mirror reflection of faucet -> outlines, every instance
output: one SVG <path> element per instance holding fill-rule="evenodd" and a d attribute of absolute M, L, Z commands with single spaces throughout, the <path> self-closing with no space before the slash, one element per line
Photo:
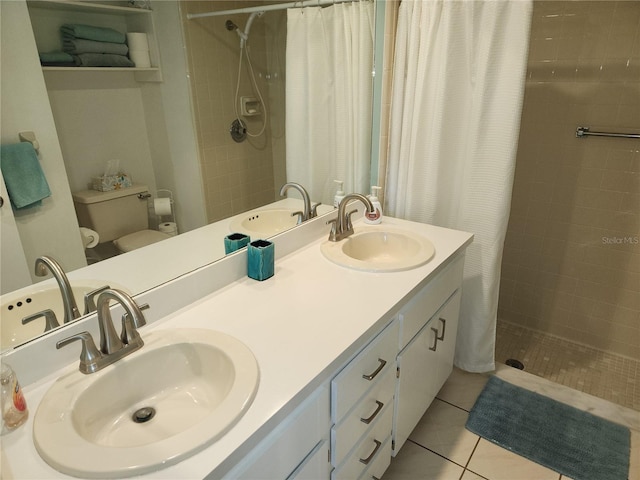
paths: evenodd
<path fill-rule="evenodd" d="M 64 312 L 64 323 L 67 323 L 81 316 L 76 303 L 70 283 L 60 264 L 56 260 L 49 256 L 41 256 L 36 259 L 35 264 L 35 276 L 46 276 L 48 271 L 53 275 L 59 287 L 62 297 Z M 23 318 L 23 324 L 25 323 Z"/>
<path fill-rule="evenodd" d="M 306 189 L 300 184 L 293 182 L 289 182 L 284 184 L 279 192 L 280 196 L 285 196 L 285 193 L 291 188 L 296 189 L 301 195 L 304 203 L 303 212 L 298 211 L 291 214 L 291 216 L 298 216 L 298 220 L 297 224 L 299 224 L 317 216 L 317 209 L 321 204 L 319 203 L 311 205 L 310 197 Z"/>

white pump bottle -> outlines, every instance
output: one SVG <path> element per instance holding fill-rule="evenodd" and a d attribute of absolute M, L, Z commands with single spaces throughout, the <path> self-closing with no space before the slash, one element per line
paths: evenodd
<path fill-rule="evenodd" d="M 337 184 L 337 189 L 334 198 L 334 208 L 338 208 L 340 201 L 344 198 L 345 194 L 343 190 L 343 181 L 339 180 L 333 180 L 335 181 L 333 182 Z"/>
<path fill-rule="evenodd" d="M 378 197 L 381 187 L 377 186 L 371 186 L 371 194 L 368 196 L 376 210 L 375 214 L 368 214 L 365 209 L 364 218 L 364 222 L 367 224 L 380 224 L 382 220 L 382 207 Z"/>

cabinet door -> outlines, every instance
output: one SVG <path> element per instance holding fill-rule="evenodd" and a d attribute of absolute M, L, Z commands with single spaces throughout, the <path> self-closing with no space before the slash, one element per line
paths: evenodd
<path fill-rule="evenodd" d="M 309 480 L 330 479 L 331 465 L 328 459 L 328 440 L 322 440 L 314 449 L 303 462 L 286 480 Z"/>
<path fill-rule="evenodd" d="M 284 420 L 236 466 L 222 478 L 235 480 L 244 479 L 250 480 L 263 479 L 283 479 L 287 478 L 297 471 L 300 466 L 312 458 L 314 454 L 318 454 L 313 463 L 309 468 L 313 469 L 316 465 L 315 461 L 323 458 L 329 470 L 329 461 L 326 447 L 329 431 L 329 398 L 328 385 L 324 385 L 311 395 Z M 324 456 L 318 452 L 324 449 Z"/>
<path fill-rule="evenodd" d="M 393 456 L 399 451 L 435 396 L 437 392 L 433 378 L 437 368 L 437 355 L 433 348 L 436 338 L 436 334 L 431 328 L 433 323 L 433 319 L 426 324 L 398 356 L 397 363 L 399 371 L 399 376 L 396 387 L 396 408 L 394 413 L 393 442 Z"/>
<path fill-rule="evenodd" d="M 437 355 L 437 372 L 435 380 L 436 393 L 442 387 L 452 372 L 458 325 L 461 294 L 459 290 L 447 303 L 444 308 L 435 315 L 432 324 L 432 328 L 437 328 L 437 334 L 432 330 L 436 336 L 435 351 Z"/>
<path fill-rule="evenodd" d="M 458 290 L 436 313 L 398 356 L 397 362 L 399 373 L 396 389 L 396 409 L 394 413 L 394 434 L 393 455 L 396 455 L 431 403 L 451 372 L 457 332 L 457 325 L 460 302 L 460 291 Z"/>

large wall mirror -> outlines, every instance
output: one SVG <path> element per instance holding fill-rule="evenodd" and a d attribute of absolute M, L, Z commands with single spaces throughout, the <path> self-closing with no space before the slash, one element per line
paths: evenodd
<path fill-rule="evenodd" d="M 301 205 L 299 193 L 291 188 L 288 199 L 278 195 L 284 182 L 297 182 L 307 189 L 313 202 L 323 204 L 320 213 L 331 211 L 336 179 L 344 182 L 344 191 L 366 192 L 377 178 L 377 135 L 371 135 L 380 107 L 374 100 L 374 49 L 381 53 L 384 7 L 373 1 L 296 2 L 296 12 L 278 7 L 278 1 L 167 0 L 96 2 L 116 7 L 151 7 L 151 12 L 138 15 L 82 7 L 83 2 L 27 2 L 3 2 L 2 82 L 8 90 L 14 84 L 22 97 L 32 95 L 53 120 L 53 128 L 33 127 L 41 142 L 39 157 L 44 165 L 53 155 L 47 145 L 58 145 L 63 168 L 62 178 L 51 179 L 54 208 L 45 201 L 41 210 L 7 212 L 7 204 L 2 210 L 2 331 L 9 315 L 22 318 L 17 304 L 32 300 L 34 290 L 59 290 L 52 278 L 40 283 L 32 271 L 35 258 L 45 254 L 57 259 L 67 272 L 73 287 L 78 286 L 80 310 L 82 293 L 105 284 L 137 294 L 224 257 L 223 236 L 240 229 L 245 215 L 258 209 L 295 210 Z M 165 223 L 177 223 L 178 235 L 122 254 L 108 241 L 85 249 L 74 207 L 74 196 L 88 188 L 92 178 L 106 172 L 116 161 L 135 183 L 145 185 L 151 196 L 147 201 L 151 230 Z M 47 67 L 42 70 L 36 52 L 56 50 L 61 23 L 78 23 L 148 32 L 152 67 L 130 71 Z M 33 67 L 42 81 L 22 81 L 16 77 L 29 71 L 15 72 L 6 53 L 16 41 L 29 50 L 14 65 Z M 3 87 L 2 144 L 11 142 L 25 121 L 5 121 L 12 113 Z M 350 25 L 359 40 L 348 46 L 334 45 L 331 36 L 344 37 L 330 23 Z M 171 196 L 171 213 L 156 216 L 154 199 Z M 13 34 L 4 21 L 16 23 L 28 40 L 4 37 Z M 32 324 L 29 339 L 44 333 L 45 322 L 43 318 Z M 3 338 L 2 351 L 17 346 L 25 340 Z M 260 239 L 270 235 L 268 230 L 255 233 Z"/>

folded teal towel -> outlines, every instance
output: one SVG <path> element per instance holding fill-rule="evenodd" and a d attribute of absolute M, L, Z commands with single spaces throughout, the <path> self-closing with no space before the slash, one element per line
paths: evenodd
<path fill-rule="evenodd" d="M 85 67 L 134 67 L 135 65 L 129 58 L 123 55 L 106 54 L 96 53 L 84 53 L 73 56 L 76 64 L 76 66 Z"/>
<path fill-rule="evenodd" d="M 125 43 L 126 38 L 125 34 L 110 28 L 78 24 L 65 24 L 60 27 L 60 29 L 63 35 L 71 36 L 78 38 L 96 41 L 116 43 Z"/>
<path fill-rule="evenodd" d="M 54 51 L 56 52 L 40 53 L 39 52 L 39 56 L 41 63 L 73 63 L 73 57 L 69 54 L 64 52 L 58 51 Z"/>
<path fill-rule="evenodd" d="M 51 193 L 36 153 L 32 145 L 26 142 L 16 144 L 0 146 L 0 167 L 13 208 L 18 209 L 40 205 L 42 199 L 49 197 Z"/>
<path fill-rule="evenodd" d="M 127 45 L 122 43 L 100 42 L 91 40 L 79 39 L 71 36 L 63 35 L 63 48 L 66 53 L 70 54 L 93 53 L 115 54 L 120 55 L 127 55 L 129 49 Z"/>

